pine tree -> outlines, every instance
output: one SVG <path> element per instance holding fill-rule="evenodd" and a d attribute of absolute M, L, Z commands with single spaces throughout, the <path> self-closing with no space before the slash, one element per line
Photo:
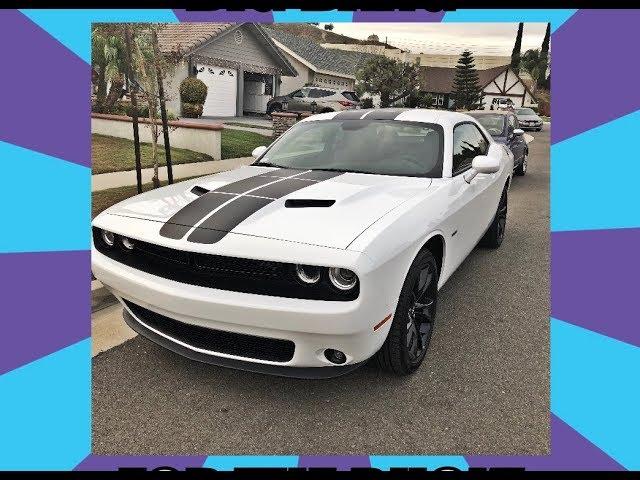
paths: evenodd
<path fill-rule="evenodd" d="M 523 23 L 520 21 L 515 42 L 512 52 L 511 57 L 511 61 L 510 65 L 513 71 L 517 74 L 519 73 L 520 67 L 521 48 L 523 31 Z"/>
<path fill-rule="evenodd" d="M 546 73 L 548 65 L 549 54 L 550 34 L 550 23 L 547 23 L 546 33 L 541 47 L 540 53 L 539 74 L 537 82 L 537 87 L 544 88 L 546 81 Z"/>
<path fill-rule="evenodd" d="M 478 74 L 475 68 L 475 61 L 471 52 L 465 49 L 458 61 L 454 78 L 453 97 L 456 109 L 462 109 L 469 110 L 477 108 L 481 108 L 483 95 L 479 80 Z"/>

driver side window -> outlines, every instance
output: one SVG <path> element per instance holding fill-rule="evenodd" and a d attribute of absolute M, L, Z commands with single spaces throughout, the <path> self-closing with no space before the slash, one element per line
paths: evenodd
<path fill-rule="evenodd" d="M 479 155 L 485 155 L 488 150 L 488 143 L 476 126 L 471 123 L 464 123 L 456 126 L 453 132 L 453 162 L 452 175 L 455 176 L 471 168 L 472 160 Z"/>
<path fill-rule="evenodd" d="M 304 96 L 301 90 L 298 90 L 291 93 L 291 97 L 294 98 L 304 98 Z"/>

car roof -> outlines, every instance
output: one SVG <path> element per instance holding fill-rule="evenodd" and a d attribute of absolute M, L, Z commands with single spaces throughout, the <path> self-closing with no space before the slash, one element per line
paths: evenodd
<path fill-rule="evenodd" d="M 302 122 L 319 121 L 336 119 L 337 120 L 357 120 L 362 119 L 407 121 L 438 124 L 444 126 L 452 127 L 457 123 L 475 120 L 465 112 L 454 112 L 445 110 L 427 109 L 395 108 L 385 108 L 383 109 L 373 109 L 351 110 L 340 112 L 331 112 L 312 115 L 302 120 Z"/>

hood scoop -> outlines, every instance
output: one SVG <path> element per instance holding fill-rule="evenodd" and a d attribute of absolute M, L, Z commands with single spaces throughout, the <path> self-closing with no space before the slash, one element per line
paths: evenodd
<path fill-rule="evenodd" d="M 285 202 L 285 208 L 311 208 L 313 207 L 318 208 L 326 208 L 330 207 L 335 204 L 335 200 L 308 199 L 287 199 Z"/>
<path fill-rule="evenodd" d="M 200 186 L 195 186 L 189 191 L 192 193 L 196 195 L 201 196 L 209 192 L 210 190 Z"/>

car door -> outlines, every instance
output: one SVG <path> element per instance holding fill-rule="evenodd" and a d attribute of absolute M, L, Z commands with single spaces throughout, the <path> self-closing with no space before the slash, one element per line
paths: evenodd
<path fill-rule="evenodd" d="M 452 201 L 450 205 L 452 212 L 452 225 L 455 232 L 450 241 L 454 243 L 455 257 L 451 259 L 457 266 L 475 246 L 486 230 L 494 216 L 496 207 L 491 189 L 497 174 L 478 174 L 471 182 L 467 182 L 463 175 L 471 168 L 473 159 L 478 155 L 488 154 L 489 142 L 473 122 L 464 122 L 456 125 L 453 131 L 453 155 L 452 182 L 449 194 Z"/>
<path fill-rule="evenodd" d="M 306 103 L 306 96 L 302 89 L 293 92 L 289 94 L 288 102 L 287 111 L 298 112 L 308 111 L 309 109 L 308 103 Z"/>
<path fill-rule="evenodd" d="M 522 162 L 526 148 L 526 144 L 523 135 L 515 135 L 514 130 L 519 127 L 519 125 L 516 115 L 508 115 L 507 122 L 508 122 L 507 143 L 514 155 L 514 164 L 518 165 Z"/>

